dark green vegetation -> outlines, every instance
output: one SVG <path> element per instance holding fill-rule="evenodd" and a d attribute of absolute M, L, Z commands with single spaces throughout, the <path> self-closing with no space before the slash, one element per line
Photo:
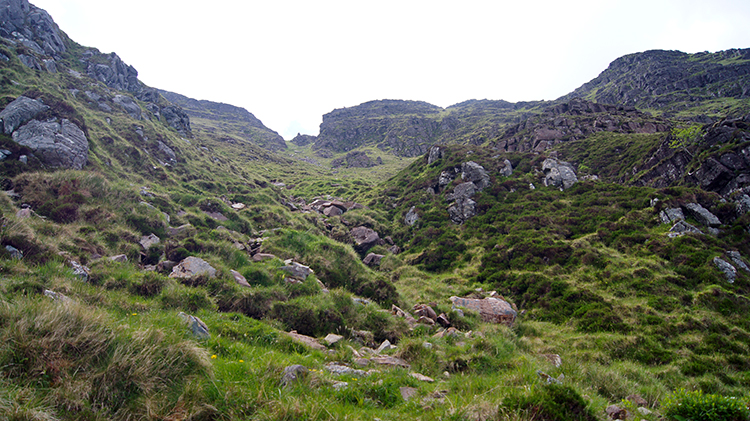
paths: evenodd
<path fill-rule="evenodd" d="M 746 121 L 701 125 L 652 117 L 621 106 L 600 106 L 582 101 L 513 104 L 502 101 L 467 101 L 444 110 L 425 103 L 382 100 L 331 113 L 330 143 L 286 146 L 246 110 L 155 91 L 131 79 L 125 87 L 89 73 L 90 64 L 107 66 L 120 60 L 82 47 L 63 36 L 66 50 L 58 53 L 57 72 L 29 68 L 18 56 L 39 56 L 29 46 L 0 39 L 0 99 L 2 108 L 22 94 L 51 107 L 37 118 L 73 120 L 89 139 L 88 165 L 81 171 L 51 169 L 8 135 L 0 135 L 0 148 L 10 153 L 0 164 L 4 194 L 0 196 L 0 414 L 2 420 L 113 419 L 210 420 L 371 419 L 604 420 L 604 408 L 637 394 L 647 401 L 648 419 L 746 419 L 750 376 L 750 277 L 740 267 L 732 284 L 714 264 L 714 258 L 728 259 L 729 250 L 750 258 L 749 216 L 738 203 L 747 171 L 739 162 L 750 145 Z M 455 172 L 469 160 L 488 171 L 490 185 L 474 196 L 476 214 L 459 226 L 449 220 L 447 194 L 463 181 L 460 175 L 436 191 L 441 172 Z M 512 327 L 485 323 L 477 313 L 452 309 L 449 296 L 484 298 L 492 290 L 516 305 L 521 314 Z M 706 231 L 669 238 L 659 212 L 698 202 L 723 222 L 713 234 L 690 214 L 686 221 Z M 406 310 L 428 302 L 460 332 L 442 335 L 438 326 L 412 326 L 390 313 L 392 304 Z M 572 163 L 580 180 L 567 190 L 544 186 L 543 162 L 554 155 Z M 170 278 L 167 262 L 192 257 L 202 258 L 217 270 L 215 277 Z M 332 171 L 329 162 L 356 146 L 383 165 Z M 304 207 L 317 198 L 338 198 L 366 205 L 331 218 Z M 371 228 L 402 250 L 394 255 L 386 241 L 358 253 L 349 231 L 360 226 Z M 386 339 L 397 346 L 381 354 L 401 358 L 409 367 L 359 366 Z M 320 351 L 296 342 L 286 332 L 294 331 L 320 339 L 333 332 L 344 338 Z M 729 53 L 688 58 L 709 66 L 743 66 L 743 57 Z M 199 339 L 184 325 L 180 311 L 204 320 L 212 337 Z M 315 272 L 302 281 L 288 281 L 287 258 L 310 266 Z M 428 166 L 424 153 L 434 141 L 446 142 L 442 157 Z M 282 382 L 285 368 L 297 363 L 310 370 L 294 382 Z M 366 370 L 337 375 L 327 366 L 332 362 Z M 362 261 L 368 251 L 384 255 L 379 266 L 367 267 Z M 724 114 L 748 109 L 747 100 L 738 95 Z M 71 261 L 89 266 L 86 280 L 74 273 Z M 403 218 L 413 207 L 420 218 L 412 227 Z M 170 100 L 182 105 L 192 117 L 190 126 Z M 161 238 L 148 249 L 139 243 L 150 234 Z M 510 176 L 499 175 L 508 159 L 515 170 Z M 302 155 L 319 159 L 323 166 L 298 160 Z M 263 260 L 252 259 L 257 252 L 274 254 Z M 30 217 L 18 212 L 26 204 L 32 211 Z M 249 286 L 239 285 L 235 272 L 243 276 Z M 328 158 L 313 155 L 328 148 Z"/>

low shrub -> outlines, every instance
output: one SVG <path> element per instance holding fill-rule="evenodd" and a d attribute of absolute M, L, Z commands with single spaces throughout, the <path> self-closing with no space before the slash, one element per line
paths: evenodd
<path fill-rule="evenodd" d="M 669 420 L 682 421 L 745 421 L 750 420 L 750 412 L 747 400 L 713 394 L 705 394 L 700 391 L 687 391 L 681 388 L 665 398 L 662 403 L 662 412 Z"/>

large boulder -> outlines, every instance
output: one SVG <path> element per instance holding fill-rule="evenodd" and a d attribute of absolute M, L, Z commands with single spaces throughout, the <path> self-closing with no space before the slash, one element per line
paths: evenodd
<path fill-rule="evenodd" d="M 545 186 L 552 186 L 567 189 L 569 188 L 578 181 L 575 171 L 571 164 L 552 158 L 547 158 L 542 165 L 542 170 L 545 174 L 544 182 Z"/>
<path fill-rule="evenodd" d="M 493 297 L 487 297 L 483 299 L 462 298 L 454 296 L 450 298 L 454 307 L 461 307 L 478 312 L 482 320 L 486 322 L 510 325 L 514 323 L 517 313 L 513 308 L 510 303 L 501 299 Z"/>
<path fill-rule="evenodd" d="M 698 203 L 689 203 L 684 205 L 686 211 L 696 219 L 697 221 L 706 226 L 713 227 L 717 227 L 721 225 L 721 222 L 718 217 L 717 217 Z"/>
<path fill-rule="evenodd" d="M 32 119 L 41 112 L 45 111 L 50 108 L 39 101 L 20 95 L 17 99 L 8 104 L 0 114 L 0 120 L 2 123 L 4 133 L 9 134 L 13 133 L 18 127 Z"/>
<path fill-rule="evenodd" d="M 44 122 L 32 120 L 14 132 L 12 138 L 18 144 L 29 147 L 42 162 L 49 167 L 75 169 L 81 170 L 87 163 L 89 146 L 88 141 L 84 133 L 78 126 L 66 119 L 58 123 L 57 119 Z"/>
<path fill-rule="evenodd" d="M 461 224 L 470 218 L 476 215 L 476 202 L 470 198 L 477 192 L 477 187 L 472 181 L 462 183 L 455 187 L 453 193 L 446 195 L 446 200 L 454 202 L 448 208 L 449 216 L 454 223 Z"/>
<path fill-rule="evenodd" d="M 350 235 L 354 243 L 354 248 L 358 253 L 363 254 L 376 245 L 380 244 L 381 240 L 378 233 L 371 229 L 363 226 L 352 228 Z"/>
<path fill-rule="evenodd" d="M 478 192 L 489 186 L 490 182 L 490 177 L 485 168 L 473 161 L 470 161 L 462 164 L 462 179 L 467 180 L 474 183 Z"/>

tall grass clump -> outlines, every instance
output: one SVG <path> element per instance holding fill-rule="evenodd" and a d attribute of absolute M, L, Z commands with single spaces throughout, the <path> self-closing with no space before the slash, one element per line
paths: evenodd
<path fill-rule="evenodd" d="M 99 418 L 116 419 L 141 419 L 157 413 L 165 416 L 177 403 L 190 378 L 210 376 L 211 372 L 208 355 L 194 341 L 185 340 L 180 333 L 182 326 L 175 326 L 174 331 L 153 328 L 133 330 L 119 325 L 105 312 L 72 302 L 50 302 L 29 298 L 17 298 L 14 302 L 0 301 L 0 365 L 4 376 L 2 390 L 26 389 L 33 395 L 24 400 L 44 402 L 58 417 L 69 418 L 74 415 L 89 419 Z M 24 405 L 21 401 L 0 405 L 0 419 L 14 419 L 11 413 Z"/>

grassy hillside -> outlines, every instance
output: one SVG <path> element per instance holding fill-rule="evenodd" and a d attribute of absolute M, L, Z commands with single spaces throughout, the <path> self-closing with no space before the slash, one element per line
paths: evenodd
<path fill-rule="evenodd" d="M 17 56 L 27 49 L 2 40 L 2 52 L 11 59 L 0 62 L 0 106 L 24 94 L 51 106 L 40 119 L 67 118 L 83 129 L 89 142 L 89 163 L 82 171 L 48 169 L 8 135 L 0 135 L 0 148 L 11 152 L 0 164 L 3 189 L 0 212 L 0 420 L 241 420 L 342 419 L 603 420 L 607 406 L 616 404 L 642 419 L 748 419 L 750 372 L 749 273 L 740 270 L 731 284 L 712 262 L 735 251 L 749 259 L 748 215 L 720 196 L 685 183 L 662 188 L 629 185 L 639 180 L 632 167 L 652 156 L 669 134 L 600 133 L 561 145 L 547 153 L 504 153 L 477 145 L 444 147 L 442 158 L 427 166 L 427 157 L 399 158 L 368 145 L 367 153 L 384 161 L 374 168 L 330 168 L 344 152 L 320 159 L 309 145 L 275 153 L 214 118 L 197 119 L 193 133 L 180 133 L 152 110 L 167 99 L 146 102 L 88 77 L 77 57 L 87 49 L 71 43 L 57 74 L 27 68 Z M 477 214 L 459 226 L 450 221 L 445 194 L 462 181 L 459 175 L 442 191 L 433 190 L 442 171 L 453 171 L 469 160 L 481 165 L 489 173 L 490 185 L 475 196 Z M 471 102 L 440 112 L 442 121 L 455 111 L 469 115 L 460 139 L 483 139 L 538 105 Z M 696 201 L 722 219 L 718 232 L 669 238 L 658 212 Z M 482 298 L 504 296 L 519 312 L 511 326 L 489 323 L 473 310 L 454 308 L 449 297 Z M 556 153 L 574 162 L 579 174 L 599 174 L 599 181 L 581 181 L 565 191 L 543 185 L 542 161 Z M 217 271 L 187 278 L 170 277 L 171 266 L 189 257 L 201 258 Z M 330 217 L 305 207 L 316 199 L 350 201 L 364 205 Z M 748 147 L 740 135 L 724 146 L 707 145 L 691 151 L 700 160 Z M 363 253 L 349 234 L 354 227 L 372 228 L 384 240 Z M 409 321 L 418 304 L 428 304 L 452 326 Z M 314 271 L 302 280 L 289 275 L 290 259 Z M 188 314 L 203 320 L 210 336 L 204 334 L 184 322 Z M 369 251 L 383 255 L 380 265 L 367 266 L 362 261 Z M 127 95 L 141 112 L 135 114 L 113 98 Z M 403 218 L 414 207 L 420 219 L 408 226 Z M 508 159 L 515 170 L 511 176 L 499 175 Z M 694 418 L 694 414 L 710 409 L 713 418 Z M 155 245 L 143 245 L 148 236 L 160 237 Z M 310 337 L 305 344 L 289 332 Z M 175 152 L 172 161 L 162 145 Z"/>

